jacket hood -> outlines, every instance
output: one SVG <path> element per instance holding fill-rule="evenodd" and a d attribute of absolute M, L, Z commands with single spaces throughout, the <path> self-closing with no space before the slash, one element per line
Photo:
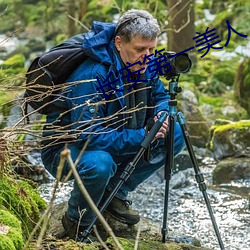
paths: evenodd
<path fill-rule="evenodd" d="M 107 23 L 94 21 L 91 30 L 85 34 L 85 35 L 82 46 L 85 51 L 86 55 L 95 60 L 105 64 L 110 65 L 112 64 L 112 60 L 114 48 L 114 44 L 113 40 L 115 33 L 115 29 L 116 25 L 112 23 Z"/>

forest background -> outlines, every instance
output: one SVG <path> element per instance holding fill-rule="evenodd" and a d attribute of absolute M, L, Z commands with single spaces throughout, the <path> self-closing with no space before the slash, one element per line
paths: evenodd
<path fill-rule="evenodd" d="M 181 75 L 180 82 L 186 82 L 198 93 L 199 105 L 213 105 L 213 112 L 207 116 L 212 120 L 216 118 L 226 118 L 234 121 L 249 118 L 250 112 L 250 106 L 248 99 L 250 88 L 249 58 L 250 54 L 249 36 L 245 39 L 232 31 L 228 45 L 224 47 L 229 36 L 228 27 L 226 21 L 238 32 L 245 35 L 249 35 L 250 10 L 250 3 L 246 0 L 232 1 L 234 0 L 218 1 L 205 0 L 201 1 L 148 0 L 129 2 L 131 1 L 95 0 L 88 1 L 84 0 L 45 0 L 41 1 L 23 0 L 0 0 L 1 25 L 0 34 L 4 35 L 0 43 L 0 61 L 1 65 L 0 78 L 0 101 L 2 117 L 1 128 L 6 125 L 5 120 L 10 110 L 11 105 L 1 105 L 15 98 L 23 88 L 25 80 L 25 73 L 30 62 L 38 55 L 73 35 L 86 32 L 90 29 L 93 21 L 116 22 L 119 16 L 125 11 L 132 8 L 143 9 L 147 10 L 158 19 L 162 32 L 159 38 L 158 50 L 164 48 L 178 53 L 198 44 L 193 38 L 199 34 L 204 34 L 207 28 L 211 29 L 216 28 L 215 32 L 220 37 L 213 41 L 222 40 L 213 47 L 223 47 L 222 49 L 209 49 L 208 53 L 204 56 L 207 49 L 198 52 L 204 45 L 196 48 L 188 52 L 192 59 L 194 65 L 188 75 Z M 9 53 L 4 45 L 14 39 L 19 39 L 19 44 Z M 229 105 L 236 107 L 235 112 L 222 113 L 220 108 Z"/>

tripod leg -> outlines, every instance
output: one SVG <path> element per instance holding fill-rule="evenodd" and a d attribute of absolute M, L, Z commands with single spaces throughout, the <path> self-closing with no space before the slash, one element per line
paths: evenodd
<path fill-rule="evenodd" d="M 164 207 L 163 221 L 162 232 L 162 242 L 165 243 L 166 241 L 166 237 L 168 230 L 167 226 L 168 214 L 168 208 L 169 192 L 169 188 L 170 180 L 172 175 L 172 171 L 174 163 L 174 124 L 175 120 L 174 116 L 170 114 L 168 120 L 169 118 L 169 131 L 166 140 L 166 146 L 167 152 L 165 164 L 165 188 Z"/>
<path fill-rule="evenodd" d="M 124 182 L 127 180 L 134 170 L 137 163 L 144 153 L 145 151 L 153 140 L 155 136 L 161 127 L 167 116 L 167 112 L 163 112 L 159 118 L 155 123 L 149 133 L 144 139 L 141 144 L 141 147 L 138 152 L 135 156 L 132 162 L 129 163 L 124 170 L 120 177 L 120 179 L 118 183 L 100 209 L 101 214 L 107 207 L 118 191 Z M 90 224 L 82 234 L 83 241 L 85 240 L 91 231 L 97 219 L 97 216 L 95 216 Z"/>
<path fill-rule="evenodd" d="M 215 232 L 220 246 L 221 250 L 224 250 L 225 248 L 223 244 L 219 230 L 213 213 L 212 209 L 206 190 L 206 184 L 205 184 L 203 175 L 200 170 L 198 164 L 197 160 L 194 153 L 190 140 L 188 131 L 187 130 L 183 114 L 180 112 L 178 112 L 177 115 L 178 120 L 184 137 L 189 155 L 194 168 L 196 180 L 199 186 L 199 188 L 202 193 L 208 210 L 213 226 Z"/>

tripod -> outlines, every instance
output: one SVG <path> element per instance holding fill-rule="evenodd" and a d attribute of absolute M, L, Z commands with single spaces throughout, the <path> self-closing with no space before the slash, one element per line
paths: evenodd
<path fill-rule="evenodd" d="M 215 218 L 212 209 L 206 190 L 206 186 L 203 175 L 200 170 L 190 141 L 189 134 L 187 130 L 183 114 L 180 112 L 177 113 L 177 100 L 175 99 L 176 95 L 182 91 L 181 87 L 178 86 L 178 76 L 176 80 L 172 79 L 169 84 L 169 92 L 170 96 L 169 105 L 169 112 L 168 116 L 169 122 L 169 131 L 166 140 L 167 149 L 165 165 L 165 192 L 164 211 L 162 231 L 162 242 L 164 243 L 166 242 L 167 226 L 168 207 L 169 189 L 169 185 L 171 177 L 174 164 L 174 125 L 176 117 L 180 125 L 189 155 L 194 168 L 196 181 L 197 181 L 199 188 L 203 195 L 213 226 L 218 242 L 220 246 L 221 250 L 225 250 Z"/>
<path fill-rule="evenodd" d="M 194 167 L 196 180 L 199 185 L 199 188 L 202 193 L 206 203 L 207 208 L 209 212 L 210 216 L 221 250 L 225 249 L 220 235 L 206 191 L 206 187 L 203 176 L 199 169 L 197 161 L 191 145 L 188 133 L 186 127 L 183 115 L 179 112 L 176 111 L 177 101 L 175 98 L 177 94 L 181 92 L 181 89 L 178 85 L 178 77 L 177 80 L 172 79 L 169 84 L 169 92 L 170 96 L 169 105 L 169 114 L 166 112 L 162 112 L 159 118 L 155 123 L 148 134 L 143 141 L 140 149 L 134 158 L 126 167 L 121 175 L 118 183 L 106 200 L 99 209 L 101 213 L 105 210 L 112 200 L 124 182 L 127 180 L 134 170 L 138 162 L 153 140 L 155 136 L 161 127 L 168 115 L 169 117 L 169 130 L 168 135 L 166 139 L 168 152 L 166 153 L 165 172 L 165 178 L 166 182 L 165 189 L 164 214 L 163 216 L 162 239 L 163 244 L 166 242 L 167 226 L 168 203 L 169 189 L 169 182 L 171 178 L 174 161 L 174 125 L 176 117 L 178 118 L 178 122 L 180 123 L 182 132 L 184 137 L 189 154 Z M 83 241 L 87 239 L 89 234 L 97 219 L 96 215 L 90 224 L 82 234 Z"/>

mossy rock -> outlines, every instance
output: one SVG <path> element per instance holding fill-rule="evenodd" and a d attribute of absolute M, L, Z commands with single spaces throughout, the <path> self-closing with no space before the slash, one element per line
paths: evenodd
<path fill-rule="evenodd" d="M 29 234 L 33 229 L 35 225 L 39 219 L 41 215 L 41 211 L 45 210 L 46 206 L 45 202 L 40 196 L 36 190 L 25 180 L 17 180 L 6 175 L 2 173 L 0 180 L 0 207 L 4 207 L 18 218 L 21 222 L 22 229 L 24 238 L 27 238 Z"/>
<path fill-rule="evenodd" d="M 217 159 L 221 159 L 232 156 L 250 156 L 248 151 L 250 146 L 250 120 L 241 120 L 243 121 L 234 122 L 224 125 L 216 125 L 211 127 L 210 134 L 211 137 L 209 147 L 214 153 L 214 157 Z"/>
<path fill-rule="evenodd" d="M 21 224 L 17 217 L 12 214 L 8 211 L 3 209 L 0 209 L 0 249 L 9 250 L 17 250 L 21 249 L 24 243 L 24 240 L 22 234 Z"/>

